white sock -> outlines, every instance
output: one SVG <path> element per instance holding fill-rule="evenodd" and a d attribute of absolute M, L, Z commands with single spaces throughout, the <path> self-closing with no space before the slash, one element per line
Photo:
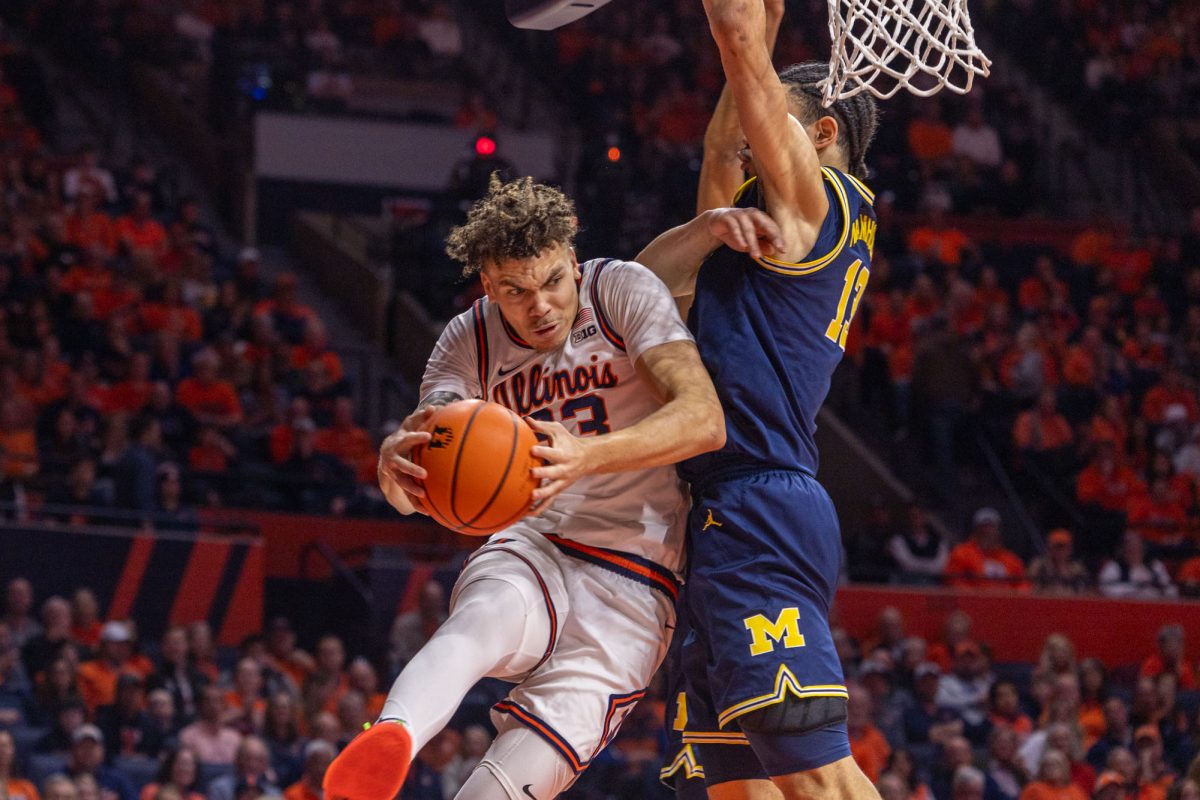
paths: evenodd
<path fill-rule="evenodd" d="M 381 714 L 381 720 L 399 720 L 408 728 L 413 738 L 413 757 L 447 724 L 469 689 L 482 678 L 491 675 L 502 677 L 532 669 L 544 653 L 549 632 L 549 623 L 544 610 L 540 613 L 528 608 L 521 591 L 506 581 L 481 578 L 460 590 L 448 619 L 405 667 L 392 686 Z"/>

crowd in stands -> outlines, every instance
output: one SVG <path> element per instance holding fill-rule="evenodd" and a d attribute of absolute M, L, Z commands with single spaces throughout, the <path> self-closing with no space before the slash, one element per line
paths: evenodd
<path fill-rule="evenodd" d="M 423 589 L 418 607 L 396 618 L 387 652 L 376 661 L 346 651 L 342 639 L 329 633 L 316 639 L 311 653 L 297 646 L 297 636 L 287 618 L 279 617 L 234 649 L 217 646 L 207 622 L 170 626 L 154 641 L 141 637 L 135 620 L 103 620 L 94 593 L 82 587 L 69 599 L 52 595 L 38 602 L 31 582 L 17 577 L 6 584 L 0 617 L 0 797 L 13 800 L 241 800 L 281 796 L 287 800 L 320 800 L 323 773 L 336 753 L 381 712 L 390 680 L 446 617 L 445 588 L 433 581 Z M 449 726 L 419 753 L 402 800 L 450 800 L 492 742 L 489 709 L 506 691 L 498 682 L 483 682 L 456 713 Z M 657 783 L 664 703 L 661 696 L 646 701 L 625 721 L 621 737 L 595 765 L 577 798 L 648 797 L 644 789 Z"/>
<path fill-rule="evenodd" d="M 1114 143 L 1145 125 L 1145 119 L 1196 120 L 1200 99 L 1200 9 L 1189 3 L 1163 2 L 1145 4 L 1097 0 L 1090 2 L 1056 4 L 1053 8 L 1023 2 L 999 3 L 988 6 L 982 21 L 1008 47 L 1020 42 L 1019 51 L 1031 71 L 1047 84 L 1061 101 L 1076 110 L 1094 135 Z M 1194 146 L 1200 143 L 1194 130 L 1190 137 Z"/>
<path fill-rule="evenodd" d="M 316 313 L 298 300 L 294 275 L 265 279 L 257 250 L 223 248 L 192 198 L 173 196 L 144 158 L 114 170 L 92 146 L 65 153 L 23 115 L 25 86 L 9 83 L 0 67 L 0 450 L 0 516 L 28 515 L 45 505 L 44 518 L 81 521 L 107 519 L 105 508 L 132 510 L 142 519 L 157 514 L 166 527 L 196 528 L 194 507 L 239 504 L 335 513 L 371 508 L 376 499 L 361 484 L 374 482 L 375 441 L 356 421 L 344 367 Z M 53 507 L 90 506 L 77 512 Z"/>
<path fill-rule="evenodd" d="M 18 577 L 7 584 L 0 627 L 0 791 L 22 800 L 105 798 L 109 800 L 246 800 L 281 795 L 289 800 L 319 799 L 322 773 L 339 750 L 381 711 L 386 684 L 446 615 L 444 587 L 433 582 L 423 588 L 418 606 L 395 620 L 387 654 L 376 661 L 346 652 L 339 636 L 320 635 L 311 654 L 297 645 L 297 636 L 286 618 L 273 619 L 262 634 L 250 636 L 235 650 L 216 647 L 206 622 L 171 626 L 155 642 L 141 639 L 134 620 L 103 620 L 92 592 L 82 588 L 70 599 L 50 596 L 37 604 L 30 582 Z M 988 642 L 976 640 L 968 614 L 952 611 L 933 640 L 909 634 L 901 611 L 884 607 L 870 636 L 857 640 L 834 621 L 834 639 L 850 689 L 849 728 L 853 755 L 886 800 L 1161 800 L 1200 797 L 1200 687 L 1182 626 L 1166 623 L 1158 629 L 1154 651 L 1130 653 L 1128 663 L 1104 664 L 1094 658 L 1077 659 L 1073 643 L 1063 634 L 1048 634 L 1038 663 L 996 663 Z M 656 679 L 648 696 L 626 720 L 617 738 L 566 797 L 576 799 L 669 797 L 655 783 L 665 747 L 663 686 Z M 447 728 L 420 752 L 401 800 L 451 799 L 492 741 L 488 710 L 506 689 L 485 681 L 470 694 Z"/>
<path fill-rule="evenodd" d="M 861 582 L 881 582 L 917 586 L 946 586 L 971 589 L 995 589 L 1063 596 L 1094 594 L 1112 598 L 1157 599 L 1200 596 L 1200 556 L 1178 557 L 1191 549 L 1169 550 L 1153 546 L 1136 528 L 1125 531 L 1106 554 L 1086 559 L 1077 551 L 1076 538 L 1069 529 L 1055 528 L 1047 534 L 1044 551 L 1027 561 L 1004 545 L 1001 515 L 993 508 L 978 508 L 963 539 L 957 543 L 950 542 L 929 522 L 924 510 L 914 504 L 907 508 L 907 519 L 894 523 L 886 509 L 877 505 L 865 530 L 847 537 L 848 578 Z"/>

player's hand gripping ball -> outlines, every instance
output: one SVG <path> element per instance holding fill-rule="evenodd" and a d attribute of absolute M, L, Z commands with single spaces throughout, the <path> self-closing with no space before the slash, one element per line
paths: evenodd
<path fill-rule="evenodd" d="M 413 462 L 428 471 L 427 479 L 418 482 L 426 492 L 422 502 L 431 517 L 446 527 L 466 535 L 487 536 L 512 524 L 529 513 L 532 503 L 532 493 L 539 483 L 529 471 L 542 463 L 529 452 L 537 443 L 535 432 L 523 419 L 499 404 L 477 400 L 462 400 L 436 409 L 422 429 L 431 433 L 430 442 L 415 446 L 410 457 Z"/>

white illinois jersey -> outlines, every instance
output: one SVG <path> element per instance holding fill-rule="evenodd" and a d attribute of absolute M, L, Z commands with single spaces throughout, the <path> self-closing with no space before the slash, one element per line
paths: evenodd
<path fill-rule="evenodd" d="M 581 265 L 579 311 L 566 342 L 554 351 L 539 352 L 525 343 L 502 317 L 498 306 L 483 298 L 447 324 L 429 360 L 421 387 L 422 399 L 439 390 L 497 402 L 522 415 L 561 423 L 572 433 L 584 438 L 630 427 L 662 406 L 651 388 L 638 374 L 635 365 L 643 353 L 659 344 L 692 339 L 666 286 L 644 266 L 631 262 L 599 258 Z M 611 560 L 590 548 L 605 548 L 639 556 L 676 573 L 682 568 L 682 540 L 688 505 L 686 491 L 672 464 L 644 470 L 585 476 L 557 496 L 538 516 L 525 518 L 506 531 L 531 531 L 584 545 L 576 555 Z"/>

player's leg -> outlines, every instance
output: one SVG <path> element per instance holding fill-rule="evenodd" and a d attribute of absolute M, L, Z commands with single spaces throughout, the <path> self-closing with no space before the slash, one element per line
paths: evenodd
<path fill-rule="evenodd" d="M 505 722 L 484 757 L 454 798 L 462 800 L 551 800 L 567 789 L 575 779 L 576 775 L 559 752 L 531 730 L 510 719 Z"/>
<path fill-rule="evenodd" d="M 513 678 L 533 670 L 546 656 L 553 644 L 553 635 L 558 626 L 556 609 L 566 610 L 566 599 L 560 595 L 557 605 L 550 600 L 547 585 L 554 589 L 553 568 L 539 570 L 531 558 L 518 558 L 509 553 L 491 552 L 475 557 L 459 579 L 448 619 L 403 670 L 390 691 L 378 724 L 352 741 L 329 768 L 323 785 L 330 800 L 391 800 L 400 789 L 413 756 L 445 726 L 470 688 L 483 677 Z"/>
<path fill-rule="evenodd" d="M 708 787 L 707 794 L 708 800 L 780 800 L 784 796 L 771 780 L 757 780 L 733 781 Z"/>
<path fill-rule="evenodd" d="M 713 486 L 697 497 L 696 515 L 719 522 L 705 531 L 694 524 L 690 589 L 706 599 L 693 607 L 692 623 L 707 636 L 710 651 L 708 677 L 720 732 L 742 732 L 759 762 L 787 799 L 805 797 L 879 797 L 852 762 L 846 728 L 846 688 L 827 619 L 842 556 L 836 514 L 826 493 L 814 479 L 802 473 L 766 473 Z"/>
<path fill-rule="evenodd" d="M 880 798 L 877 790 L 851 757 L 845 757 L 838 761 L 816 769 L 773 778 L 775 785 L 779 787 L 787 800 L 806 800 L 813 798 Z"/>

